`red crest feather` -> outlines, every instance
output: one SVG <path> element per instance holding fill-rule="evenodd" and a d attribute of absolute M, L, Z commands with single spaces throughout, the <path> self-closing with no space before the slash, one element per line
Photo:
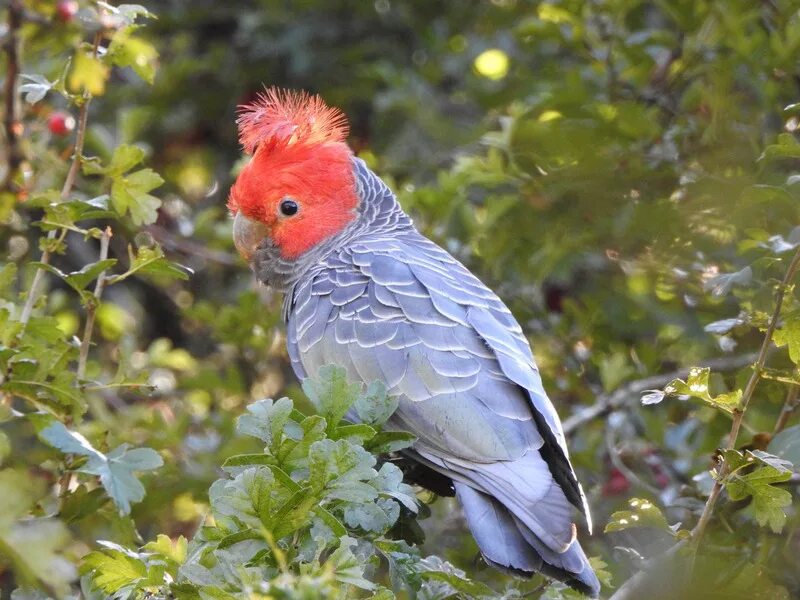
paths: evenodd
<path fill-rule="evenodd" d="M 301 91 L 284 90 L 274 87 L 269 87 L 251 104 L 240 106 L 237 121 L 240 142 L 248 154 L 254 153 L 257 147 L 262 146 L 274 148 L 296 144 L 310 146 L 333 142 L 345 142 L 349 129 L 346 116 L 337 108 L 327 106 L 320 96 Z"/>

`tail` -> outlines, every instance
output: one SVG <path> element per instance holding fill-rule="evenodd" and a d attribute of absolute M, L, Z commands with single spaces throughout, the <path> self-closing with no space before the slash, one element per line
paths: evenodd
<path fill-rule="evenodd" d="M 494 567 L 520 575 L 529 577 L 538 572 L 563 582 L 577 590 L 594 598 L 599 596 L 600 584 L 577 540 L 572 540 L 563 552 L 554 550 L 540 539 L 537 535 L 498 500 L 461 482 L 454 482 L 456 494 L 462 506 L 469 527 L 486 561 Z"/>

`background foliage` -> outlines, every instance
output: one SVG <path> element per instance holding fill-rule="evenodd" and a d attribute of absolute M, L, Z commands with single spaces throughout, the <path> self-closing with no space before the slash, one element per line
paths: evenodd
<path fill-rule="evenodd" d="M 484 568 L 451 500 L 402 484 L 395 464 L 375 456 L 402 443 L 373 428 L 339 424 L 345 404 L 385 413 L 381 390 L 356 390 L 328 371 L 304 395 L 288 368 L 279 320 L 279 299 L 259 288 L 234 252 L 224 202 L 241 157 L 234 128 L 235 108 L 268 84 L 308 89 L 345 110 L 352 124 L 351 144 L 393 187 L 419 227 L 465 262 L 505 299 L 530 336 L 546 385 L 565 422 L 575 465 L 591 500 L 597 532 L 583 538 L 589 554 L 606 563 L 604 593 L 625 597 L 764 597 L 798 597 L 800 423 L 797 416 L 800 352 L 800 303 L 795 288 L 800 190 L 800 3 L 794 0 L 664 0 L 405 2 L 155 0 L 144 7 L 85 1 L 8 0 L 3 8 L 4 143 L 2 147 L 0 325 L 0 594 L 14 599 L 164 595 L 194 598 L 263 597 L 562 597 L 572 593 L 542 580 L 513 581 Z"/>

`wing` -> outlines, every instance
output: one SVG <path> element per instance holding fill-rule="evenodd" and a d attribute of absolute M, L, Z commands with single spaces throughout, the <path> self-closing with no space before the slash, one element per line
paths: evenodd
<path fill-rule="evenodd" d="M 314 373 L 323 364 L 334 363 L 346 368 L 351 378 L 368 382 L 381 379 L 400 402 L 392 421 L 397 427 L 412 431 L 420 439 L 414 450 L 424 463 L 497 498 L 515 511 L 538 536 L 554 548 L 564 548 L 575 535 L 567 500 L 584 510 L 583 497 L 568 460 L 564 439 L 557 415 L 544 391 L 527 340 L 505 305 L 469 271 L 438 246 L 416 234 L 358 242 L 328 261 L 328 265 L 296 290 L 288 330 L 290 354 L 299 376 Z"/>

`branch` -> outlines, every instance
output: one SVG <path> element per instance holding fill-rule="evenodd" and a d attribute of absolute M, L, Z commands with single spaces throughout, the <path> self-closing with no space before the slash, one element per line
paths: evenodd
<path fill-rule="evenodd" d="M 798 393 L 800 389 L 797 384 L 792 384 L 789 388 L 784 405 L 775 424 L 772 435 L 774 436 L 781 432 L 785 427 L 794 410 L 798 407 Z"/>
<path fill-rule="evenodd" d="M 774 310 L 770 319 L 751 375 L 744 390 L 739 406 L 734 412 L 734 417 L 726 448 L 730 450 L 735 448 L 737 438 L 742 424 L 743 418 L 756 387 L 761 377 L 775 330 L 777 326 L 786 292 L 800 265 L 800 249 L 799 247 L 789 265 L 782 281 L 778 288 Z M 699 545 L 722 489 L 722 482 L 729 472 L 727 463 L 723 462 L 709 497 L 698 522 L 692 533 L 693 540 Z"/>
<path fill-rule="evenodd" d="M 771 316 L 759 351 L 753 366 L 753 372 L 745 388 L 739 407 L 734 414 L 734 418 L 728 440 L 727 449 L 733 449 L 747 408 L 763 371 L 772 343 L 772 338 L 779 320 L 785 294 L 800 265 L 800 248 L 798 248 L 778 288 L 774 310 Z M 679 550 L 687 545 L 687 540 L 681 540 L 664 553 L 649 560 L 644 568 L 627 580 L 614 594 L 610 600 L 631 600 L 650 596 L 645 593 L 652 584 L 649 576 L 657 565 L 676 557 Z M 722 489 L 721 482 L 727 474 L 728 468 L 724 462 L 698 522 L 692 532 L 692 541 L 696 550 L 702 538 Z M 790 389 L 784 408 L 796 404 L 797 392 Z"/>
<path fill-rule="evenodd" d="M 80 110 L 73 153 L 72 161 L 60 194 L 62 200 L 66 200 L 71 192 L 81 163 L 88 120 L 88 112 L 91 96 L 88 92 L 84 91 L 83 96 L 83 102 Z M 20 319 L 24 329 L 29 319 L 38 296 L 38 289 L 45 272 L 43 268 L 37 268 Z M 49 264 L 51 254 L 48 246 L 43 250 L 39 263 Z M 98 32 L 95 36 L 93 46 L 93 55 L 97 57 L 97 51 L 103 35 Z M 51 230 L 47 237 L 48 241 L 54 240 L 56 236 L 56 230 Z M 63 230 L 62 239 L 67 230 Z"/>
<path fill-rule="evenodd" d="M 690 367 L 685 367 L 675 371 L 630 382 L 610 393 L 599 396 L 594 404 L 581 408 L 562 422 L 565 435 L 570 435 L 578 428 L 585 423 L 609 413 L 625 404 L 632 399 L 638 399 L 642 392 L 651 389 L 659 389 L 678 377 L 684 379 L 689 375 Z M 714 371 L 720 372 L 733 371 L 751 364 L 758 358 L 755 353 L 739 355 L 708 360 L 702 366 L 707 367 Z"/>
<path fill-rule="evenodd" d="M 10 0 L 8 7 L 8 29 L 6 46 L 7 62 L 6 77 L 4 89 L 4 126 L 7 148 L 7 170 L 2 187 L 5 191 L 12 191 L 14 179 L 24 158 L 19 143 L 19 139 L 22 132 L 22 124 L 19 117 L 18 77 L 20 72 L 20 49 L 21 45 L 20 30 L 23 19 L 23 9 L 22 0 Z"/>
<path fill-rule="evenodd" d="M 224 251 L 211 249 L 204 245 L 185 238 L 179 237 L 160 225 L 150 225 L 145 228 L 159 244 L 169 250 L 180 252 L 189 256 L 198 256 L 209 261 L 224 265 L 236 265 L 239 261 L 235 255 Z"/>
<path fill-rule="evenodd" d="M 86 312 L 86 321 L 80 347 L 77 371 L 77 378 L 81 381 L 84 377 L 97 309 L 106 283 L 105 270 L 98 275 L 93 295 L 87 305 Z M 110 226 L 106 228 L 101 237 L 101 245 L 99 258 L 100 262 L 108 258 L 109 243 L 112 235 Z"/>

